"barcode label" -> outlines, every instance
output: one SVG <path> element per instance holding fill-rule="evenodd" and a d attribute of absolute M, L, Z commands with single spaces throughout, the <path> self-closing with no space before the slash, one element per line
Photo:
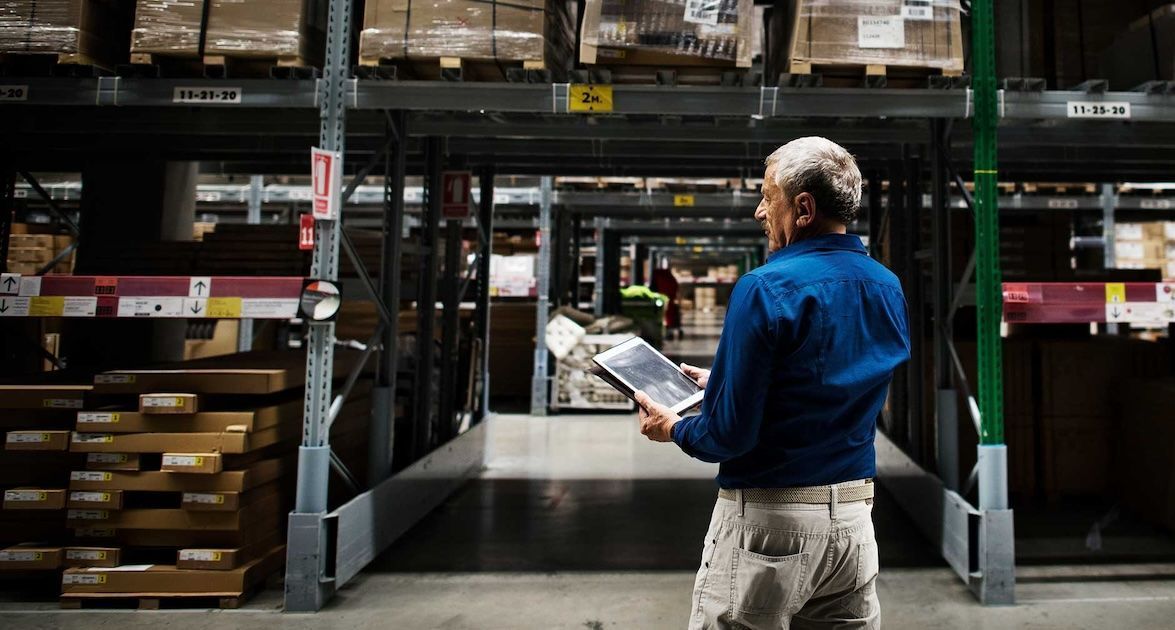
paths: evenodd
<path fill-rule="evenodd" d="M 10 443 L 22 444 L 43 443 L 50 441 L 51 435 L 48 433 L 11 432 L 7 434 L 7 442 Z"/>
<path fill-rule="evenodd" d="M 148 408 L 175 408 L 183 406 L 183 399 L 176 397 L 143 397 L 142 402 L 143 407 Z"/>
<path fill-rule="evenodd" d="M 80 412 L 76 420 L 80 423 L 109 424 L 118 423 L 120 419 L 120 413 L 92 412 Z"/>
<path fill-rule="evenodd" d="M 110 453 L 89 453 L 87 456 L 87 462 L 95 464 L 120 464 L 128 462 L 128 455 L 124 454 Z"/>
<path fill-rule="evenodd" d="M 70 494 L 70 502 L 93 503 L 107 503 L 111 500 L 111 496 L 109 493 L 97 492 L 80 492 L 76 491 Z"/>
<path fill-rule="evenodd" d="M 95 384 L 133 384 L 135 381 L 135 376 L 128 374 L 97 374 L 94 380 Z"/>
<path fill-rule="evenodd" d="M 43 502 L 47 500 L 47 494 L 42 491 L 16 490 L 13 490 L 4 492 L 4 502 Z"/>
<path fill-rule="evenodd" d="M 112 473 L 106 472 L 82 471 L 73 471 L 71 474 L 71 481 L 104 482 L 112 481 Z"/>
<path fill-rule="evenodd" d="M 901 11 L 901 17 L 908 20 L 923 21 L 929 21 L 934 19 L 932 0 L 903 0 Z"/>
<path fill-rule="evenodd" d="M 719 0 L 686 0 L 684 17 L 684 21 L 697 24 L 717 25 L 720 4 Z"/>
<path fill-rule="evenodd" d="M 5 551 L 0 553 L 0 561 L 9 562 L 31 562 L 40 561 L 43 557 L 43 552 L 27 551 Z"/>
<path fill-rule="evenodd" d="M 99 550 L 68 549 L 66 552 L 66 560 L 89 561 L 102 561 L 107 559 L 107 552 Z"/>
<path fill-rule="evenodd" d="M 106 575 L 64 574 L 62 581 L 63 585 L 101 585 L 106 583 Z"/>
<path fill-rule="evenodd" d="M 80 528 L 75 530 L 75 534 L 80 538 L 111 538 L 115 537 L 117 533 L 116 530 L 108 528 L 99 528 L 91 527 L 89 528 Z"/>
<path fill-rule="evenodd" d="M 81 409 L 83 406 L 83 401 L 80 399 L 44 399 L 43 404 L 44 408 L 66 409 Z"/>
<path fill-rule="evenodd" d="M 115 440 L 113 434 L 89 433 L 81 433 L 75 432 L 73 435 L 73 443 L 86 444 L 97 443 L 104 444 L 111 443 Z"/>
<path fill-rule="evenodd" d="M 224 504 L 225 499 L 224 495 L 218 494 L 196 493 L 183 493 L 182 500 L 183 503 L 190 503 L 216 505 L 220 505 Z"/>
<path fill-rule="evenodd" d="M 203 457 L 195 456 L 165 455 L 162 461 L 163 466 L 180 467 L 199 467 L 203 465 Z"/>
<path fill-rule="evenodd" d="M 179 551 L 179 560 L 184 561 L 211 562 L 219 562 L 222 557 L 222 552 L 218 551 L 197 549 L 184 549 Z"/>
<path fill-rule="evenodd" d="M 67 513 L 67 519 L 72 520 L 107 520 L 109 517 L 109 512 L 105 510 L 69 510 Z"/>

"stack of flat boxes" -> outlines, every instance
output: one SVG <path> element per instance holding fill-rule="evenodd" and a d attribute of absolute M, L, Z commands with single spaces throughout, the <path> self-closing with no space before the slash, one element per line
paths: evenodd
<path fill-rule="evenodd" d="M 1175 222 L 1146 222 L 1142 223 L 1118 223 L 1115 227 L 1114 243 L 1117 269 L 1160 269 L 1166 278 L 1175 278 Z"/>
<path fill-rule="evenodd" d="M 65 526 L 66 493 L 71 463 L 69 441 L 71 418 L 81 406 L 90 386 L 70 385 L 0 385 L 0 427 L 5 433 L 4 447 L 0 454 L 0 487 L 3 491 L 3 508 L 0 517 L 0 572 L 52 571 L 71 564 L 82 556 L 67 547 L 67 532 Z"/>
<path fill-rule="evenodd" d="M 96 376 L 94 390 L 122 403 L 78 412 L 70 449 L 87 455 L 86 468 L 70 474 L 68 524 L 79 539 L 108 550 L 118 561 L 101 566 L 67 570 L 63 577 L 63 601 L 143 595 L 241 597 L 280 567 L 284 559 L 282 543 L 296 465 L 293 457 L 301 434 L 302 399 L 300 370 L 283 368 L 266 369 L 186 369 L 107 372 Z"/>
<path fill-rule="evenodd" d="M 18 273 L 24 275 L 35 275 L 73 242 L 70 235 L 38 234 L 20 233 L 25 230 L 18 223 L 10 237 L 7 261 L 7 270 L 11 273 Z M 46 273 L 70 274 L 73 270 L 74 252 L 69 255 Z"/>

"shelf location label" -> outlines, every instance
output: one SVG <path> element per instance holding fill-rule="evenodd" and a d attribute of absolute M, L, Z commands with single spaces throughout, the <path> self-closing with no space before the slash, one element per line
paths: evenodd
<path fill-rule="evenodd" d="M 0 102 L 9 101 L 7 102 L 18 101 L 27 101 L 29 91 L 27 85 L 0 85 Z"/>
<path fill-rule="evenodd" d="M 568 98 L 568 111 L 573 112 L 587 113 L 606 112 L 613 112 L 613 86 L 603 85 L 579 84 L 570 84 Z"/>
<path fill-rule="evenodd" d="M 1067 118 L 1093 118 L 1126 119 L 1131 118 L 1131 108 L 1129 102 L 1121 101 L 1067 101 Z"/>
<path fill-rule="evenodd" d="M 239 87 L 217 87 L 213 88 L 201 87 L 175 87 L 173 95 L 173 103 L 233 105 L 242 103 L 243 89 Z"/>

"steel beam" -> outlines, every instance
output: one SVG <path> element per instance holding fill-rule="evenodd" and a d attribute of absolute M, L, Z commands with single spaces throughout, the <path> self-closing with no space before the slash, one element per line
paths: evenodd
<path fill-rule="evenodd" d="M 477 260 L 477 269 L 478 287 L 475 316 L 480 350 L 480 399 L 474 408 L 473 425 L 482 422 L 489 414 L 490 387 L 489 364 L 491 310 L 490 305 L 491 290 L 490 283 L 491 264 L 492 260 L 494 199 L 494 169 L 486 165 L 478 173 L 480 192 L 477 220 L 479 256 Z"/>
<path fill-rule="evenodd" d="M 947 489 L 958 490 L 958 428 L 957 393 L 953 386 L 951 354 L 950 346 L 953 342 L 953 327 L 951 306 L 953 282 L 951 263 L 951 211 L 949 203 L 949 186 L 945 162 L 950 156 L 943 149 L 949 145 L 949 130 L 946 123 L 937 120 L 931 122 L 931 136 L 929 144 L 931 152 L 932 199 L 931 214 L 932 250 L 933 334 L 935 407 L 935 461 L 938 473 Z"/>
<path fill-rule="evenodd" d="M 551 228 L 552 220 L 552 199 L 553 177 L 542 177 L 541 187 L 542 197 L 540 204 L 539 237 L 539 254 L 537 264 L 536 345 L 534 357 L 534 371 L 532 377 L 531 400 L 530 410 L 532 415 L 543 416 L 547 415 L 550 402 L 549 352 L 546 345 L 545 336 L 549 313 L 552 258 Z"/>
<path fill-rule="evenodd" d="M 443 306 L 442 318 L 440 367 L 441 371 L 440 390 L 441 394 L 438 401 L 438 427 L 437 444 L 444 443 L 456 436 L 457 429 L 456 417 L 463 399 L 456 396 L 459 337 L 459 305 L 463 298 L 459 281 L 462 247 L 462 221 L 449 218 L 446 222 L 444 261 L 440 295 Z"/>
<path fill-rule="evenodd" d="M 434 407 L 436 402 L 434 388 L 435 343 L 434 336 L 436 315 L 437 279 L 439 264 L 437 250 L 443 198 L 442 185 L 443 151 L 441 138 L 428 138 L 428 169 L 426 203 L 427 212 L 422 217 L 423 221 L 420 230 L 420 265 L 418 271 L 419 283 L 417 301 L 416 354 L 416 377 L 414 397 L 414 460 L 430 451 L 434 443 Z"/>

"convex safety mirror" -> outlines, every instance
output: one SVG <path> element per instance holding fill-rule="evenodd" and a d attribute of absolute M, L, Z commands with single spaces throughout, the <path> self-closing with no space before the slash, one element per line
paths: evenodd
<path fill-rule="evenodd" d="M 324 280 L 316 280 L 312 279 L 307 281 L 303 288 L 300 299 L 300 311 L 302 316 L 311 321 L 331 321 L 336 317 L 341 307 L 341 293 L 339 285 L 335 282 Z"/>

